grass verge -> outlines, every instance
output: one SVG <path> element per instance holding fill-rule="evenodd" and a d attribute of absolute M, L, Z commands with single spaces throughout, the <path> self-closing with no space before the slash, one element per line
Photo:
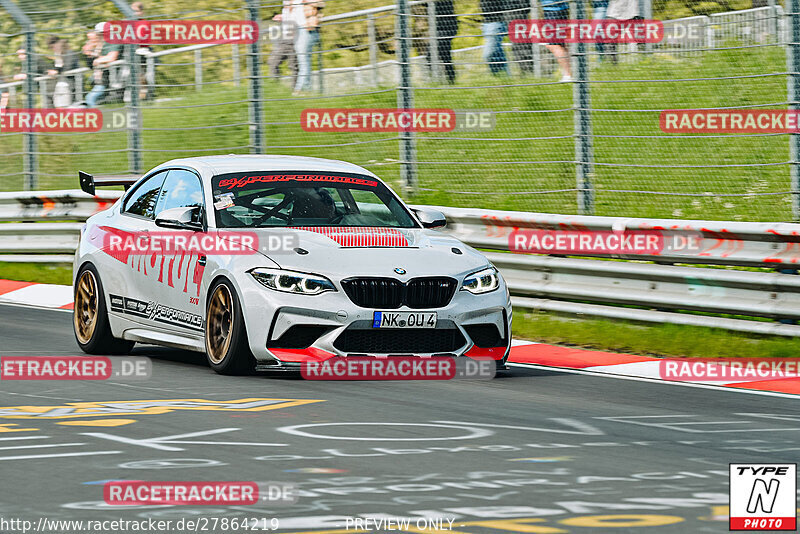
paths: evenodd
<path fill-rule="evenodd" d="M 0 262 L 0 279 L 3 279 L 32 282 L 67 285 L 72 285 L 72 264 L 52 264 L 32 263 Z"/>
<path fill-rule="evenodd" d="M 655 324 L 597 318 L 580 318 L 575 316 L 543 312 L 516 310 L 513 321 L 513 334 L 515 338 L 583 348 L 662 357 L 737 357 L 757 358 L 800 357 L 800 340 L 781 336 L 769 336 L 741 333 L 720 329 L 668 324 Z"/>

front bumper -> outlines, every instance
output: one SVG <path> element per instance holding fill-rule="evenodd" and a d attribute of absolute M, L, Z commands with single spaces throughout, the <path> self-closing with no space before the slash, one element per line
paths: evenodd
<path fill-rule="evenodd" d="M 411 309 L 404 307 L 394 310 L 379 310 L 362 308 L 354 304 L 342 290 L 311 296 L 276 292 L 265 288 L 248 276 L 241 283 L 243 310 L 250 347 L 261 368 L 289 368 L 306 361 L 319 361 L 338 356 L 462 356 L 496 360 L 499 366 L 504 365 L 510 347 L 511 307 L 504 281 L 496 291 L 482 295 L 474 295 L 466 291 L 457 291 L 447 306 L 433 309 Z M 374 329 L 372 325 L 374 311 L 438 312 L 436 329 Z M 493 326 L 497 336 L 491 336 Z"/>

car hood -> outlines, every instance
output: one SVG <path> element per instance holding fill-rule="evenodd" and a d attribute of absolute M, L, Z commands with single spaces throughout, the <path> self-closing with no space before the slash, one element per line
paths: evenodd
<path fill-rule="evenodd" d="M 488 260 L 478 252 L 456 239 L 438 231 L 419 229 L 367 228 L 297 228 L 293 229 L 283 229 L 279 232 L 292 232 L 297 238 L 295 247 L 307 252 L 307 254 L 294 251 L 261 252 L 284 269 L 315 273 L 340 278 L 351 276 L 381 276 L 407 279 L 419 276 L 444 275 L 457 277 L 465 275 L 487 266 Z M 261 243 L 278 233 L 275 229 L 255 230 Z M 394 269 L 404 270 L 405 274 L 399 273 Z"/>

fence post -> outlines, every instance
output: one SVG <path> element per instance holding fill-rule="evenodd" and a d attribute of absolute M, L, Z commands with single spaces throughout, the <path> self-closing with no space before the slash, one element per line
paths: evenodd
<path fill-rule="evenodd" d="M 375 19 L 374 14 L 367 14 L 367 30 L 368 34 L 369 56 L 370 63 L 372 67 L 372 85 L 377 87 L 379 84 L 378 59 L 378 53 L 376 32 Z"/>
<path fill-rule="evenodd" d="M 36 70 L 35 65 L 35 37 L 36 29 L 34 24 L 30 18 L 20 10 L 18 6 L 10 0 L 0 0 L 0 5 L 8 12 L 18 25 L 22 27 L 25 34 L 26 61 L 24 67 L 26 77 L 24 86 L 26 94 L 26 107 L 32 110 L 35 106 L 35 86 L 34 75 Z M 32 132 L 25 132 L 24 137 L 24 190 L 34 190 L 37 185 L 38 165 L 37 156 L 37 142 L 36 135 Z"/>
<path fill-rule="evenodd" d="M 574 79 L 573 90 L 575 131 L 576 181 L 578 213 L 584 215 L 592 215 L 594 208 L 594 193 L 592 181 L 594 174 L 591 116 L 591 105 L 589 79 L 589 69 L 586 44 L 579 42 L 573 44 L 574 63 Z M 586 8 L 584 0 L 573 1 L 575 19 L 586 19 Z"/>
<path fill-rule="evenodd" d="M 397 0 L 397 17 L 396 28 L 399 66 L 400 70 L 400 83 L 398 87 L 397 109 L 413 109 L 413 91 L 411 77 L 410 52 L 410 34 L 408 25 L 409 13 L 409 7 L 408 0 Z M 417 184 L 416 169 L 416 150 L 414 133 L 410 131 L 400 132 L 400 146 L 401 176 L 407 193 L 411 194 L 415 192 Z"/>
<path fill-rule="evenodd" d="M 800 0 L 787 0 L 788 14 L 790 29 L 787 51 L 787 65 L 789 74 L 788 81 L 788 97 L 790 109 L 794 111 L 800 110 Z M 790 133 L 790 159 L 792 220 L 796 222 L 800 222 L 800 160 L 800 133 Z"/>
<path fill-rule="evenodd" d="M 250 130 L 250 150 L 252 154 L 266 153 L 264 127 L 262 116 L 262 94 L 260 68 L 260 40 L 256 39 L 253 43 L 248 44 L 247 62 L 249 85 L 249 108 Z M 259 0 L 247 0 L 247 16 L 249 21 L 259 24 Z"/>
<path fill-rule="evenodd" d="M 129 62 L 130 76 L 129 91 L 130 89 L 130 111 L 127 118 L 128 139 L 129 153 L 129 166 L 132 173 L 139 174 L 143 173 L 142 158 L 142 146 L 141 142 L 142 128 L 142 111 L 140 105 L 140 82 L 139 78 L 140 58 L 136 53 L 137 45 L 130 44 L 125 46 L 126 56 Z"/>
<path fill-rule="evenodd" d="M 427 4 L 428 37 L 429 43 L 428 59 L 430 64 L 432 77 L 436 81 L 440 81 L 441 77 L 441 68 L 438 47 L 438 32 L 436 20 L 435 3 L 433 0 L 429 0 Z"/>
<path fill-rule="evenodd" d="M 142 115 L 139 97 L 140 88 L 139 71 L 141 55 L 136 54 L 137 45 L 127 43 L 124 47 L 124 57 L 129 69 L 128 89 L 129 93 L 129 110 L 126 117 L 126 127 L 128 131 L 128 149 L 129 171 L 135 174 L 143 173 L 142 162 L 141 134 L 142 124 Z M 111 0 L 127 20 L 138 20 L 137 16 L 125 0 Z"/>

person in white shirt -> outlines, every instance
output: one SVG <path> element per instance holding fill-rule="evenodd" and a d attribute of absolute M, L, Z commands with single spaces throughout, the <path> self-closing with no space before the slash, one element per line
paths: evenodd
<path fill-rule="evenodd" d="M 293 16 L 293 0 L 283 0 L 283 7 L 281 12 L 275 15 L 271 20 L 280 22 L 280 35 L 272 43 L 272 50 L 268 62 L 269 74 L 274 78 L 280 77 L 280 65 L 286 61 L 290 73 L 292 89 L 295 85 L 298 71 L 298 63 L 295 48 L 296 25 Z"/>
<path fill-rule="evenodd" d="M 298 74 L 294 93 L 298 94 L 311 89 L 311 55 L 314 47 L 318 45 L 320 41 L 319 31 L 321 11 L 324 6 L 324 2 L 313 0 L 293 0 L 292 11 L 297 28 L 295 39 L 295 48 L 298 64 Z"/>

